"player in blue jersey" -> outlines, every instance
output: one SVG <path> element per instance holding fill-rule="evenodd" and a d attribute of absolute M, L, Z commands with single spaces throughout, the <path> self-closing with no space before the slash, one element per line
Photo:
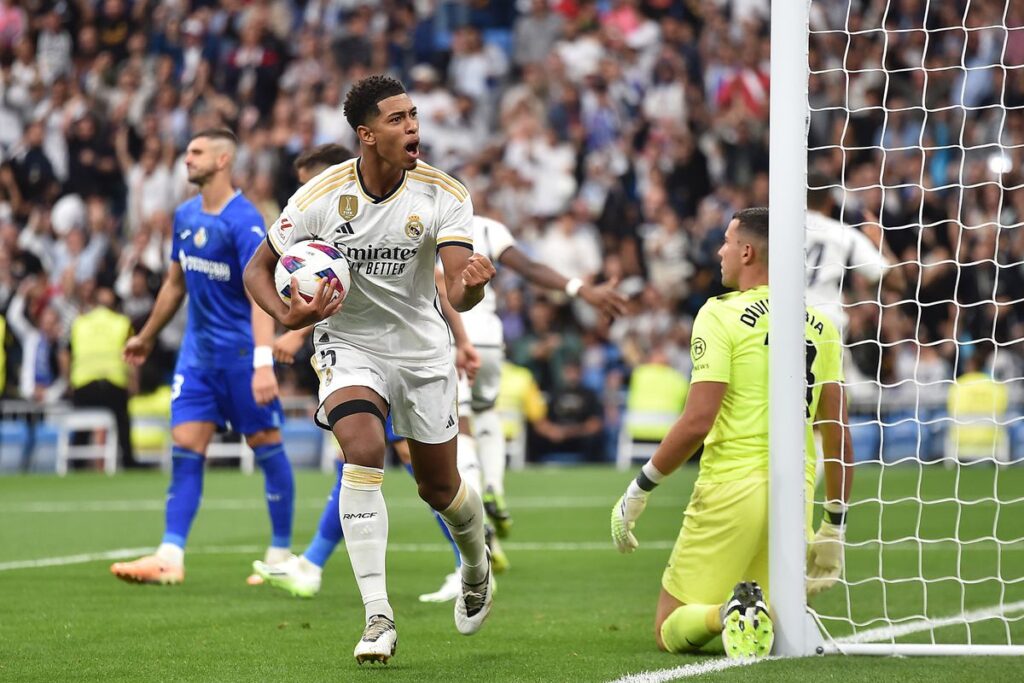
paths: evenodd
<path fill-rule="evenodd" d="M 230 183 L 237 142 L 228 129 L 210 129 L 196 134 L 188 145 L 185 158 L 189 181 L 200 187 L 200 194 L 182 204 L 175 213 L 171 264 L 148 321 L 138 335 L 127 341 L 123 356 L 132 365 L 141 365 L 153 348 L 157 336 L 189 294 L 187 327 L 175 370 L 171 408 L 173 450 L 171 482 L 168 490 L 163 541 L 155 553 L 134 561 L 112 564 L 111 571 L 120 579 L 141 583 L 178 584 L 184 579 L 184 550 L 190 527 L 201 501 L 205 453 L 215 430 L 229 425 L 244 436 L 265 476 L 265 491 L 273 531 L 266 561 L 280 562 L 289 557 L 295 493 L 293 475 L 281 441 L 280 427 L 282 416 L 272 358 L 274 320 L 248 299 L 242 280 L 243 269 L 266 235 L 260 212 Z"/>

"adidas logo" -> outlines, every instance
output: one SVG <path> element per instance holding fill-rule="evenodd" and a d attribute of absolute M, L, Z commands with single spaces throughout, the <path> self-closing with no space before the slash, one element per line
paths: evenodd
<path fill-rule="evenodd" d="M 452 427 L 456 424 L 454 418 L 451 414 L 449 417 L 446 425 L 446 429 Z"/>
<path fill-rule="evenodd" d="M 350 222 L 345 222 L 342 226 L 338 227 L 337 231 L 341 234 L 354 235 L 354 229 Z"/>
<path fill-rule="evenodd" d="M 318 342 L 322 343 L 325 342 L 329 341 L 329 336 L 327 333 L 323 333 L 319 339 Z"/>

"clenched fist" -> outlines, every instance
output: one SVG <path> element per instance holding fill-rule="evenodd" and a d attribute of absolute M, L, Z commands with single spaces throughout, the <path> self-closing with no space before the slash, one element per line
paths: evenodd
<path fill-rule="evenodd" d="M 462 282 L 465 288 L 478 288 L 487 284 L 496 274 L 496 270 L 490 259 L 481 254 L 475 253 L 470 256 L 462 273 Z"/>

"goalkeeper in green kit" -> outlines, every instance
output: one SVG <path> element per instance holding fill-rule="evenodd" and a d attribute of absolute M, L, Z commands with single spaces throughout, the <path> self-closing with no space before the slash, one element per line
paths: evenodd
<path fill-rule="evenodd" d="M 685 513 L 682 528 L 664 572 L 655 621 L 655 639 L 660 650 L 693 653 L 721 633 L 726 653 L 731 657 L 767 656 L 775 635 L 768 607 L 768 493 L 769 368 L 768 325 L 768 208 L 738 210 L 728 226 L 720 255 L 723 285 L 736 291 L 706 301 L 693 324 L 691 347 L 693 366 L 690 391 L 683 414 L 611 511 L 611 538 L 621 552 L 632 552 L 639 544 L 632 531 L 653 488 L 704 445 L 699 475 Z M 820 528 L 809 544 L 807 566 L 807 589 L 809 596 L 833 586 L 842 572 L 845 515 L 851 489 L 853 453 L 842 386 L 842 341 L 832 322 L 812 308 L 808 308 L 805 329 L 807 376 L 806 476 L 808 526 L 810 530 L 816 458 L 811 421 L 821 430 L 825 460 L 826 502 Z"/>

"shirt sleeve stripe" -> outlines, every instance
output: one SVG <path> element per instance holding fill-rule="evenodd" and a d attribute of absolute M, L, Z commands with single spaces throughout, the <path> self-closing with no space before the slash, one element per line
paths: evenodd
<path fill-rule="evenodd" d="M 266 236 L 266 241 L 272 253 L 278 258 L 280 258 L 283 252 L 283 250 L 278 249 L 274 242 L 272 236 L 271 238 L 272 233 L 268 232 Z"/>

